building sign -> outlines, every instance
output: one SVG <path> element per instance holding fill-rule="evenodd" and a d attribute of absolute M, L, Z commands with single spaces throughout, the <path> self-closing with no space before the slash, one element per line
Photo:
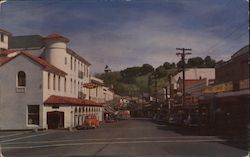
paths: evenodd
<path fill-rule="evenodd" d="M 249 82 L 250 80 L 248 79 L 243 79 L 245 80 L 240 80 L 240 90 L 245 89 L 249 89 Z"/>
<path fill-rule="evenodd" d="M 231 82 L 226 82 L 228 83 L 224 83 L 212 86 L 207 87 L 203 90 L 203 94 L 216 93 L 224 92 L 228 91 L 232 91 L 233 89 L 233 83 Z"/>

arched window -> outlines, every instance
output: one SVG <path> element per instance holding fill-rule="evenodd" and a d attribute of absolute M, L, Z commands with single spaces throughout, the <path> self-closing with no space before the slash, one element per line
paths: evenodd
<path fill-rule="evenodd" d="M 19 71 L 18 74 L 18 81 L 17 82 L 19 87 L 22 86 L 20 87 L 25 87 L 26 85 L 26 76 L 25 72 L 21 71 Z"/>

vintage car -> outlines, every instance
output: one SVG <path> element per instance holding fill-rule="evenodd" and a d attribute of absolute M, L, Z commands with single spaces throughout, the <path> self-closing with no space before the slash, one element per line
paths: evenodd
<path fill-rule="evenodd" d="M 99 121 L 95 115 L 88 115 L 87 117 L 86 115 L 83 123 L 81 126 L 78 126 L 75 128 L 80 129 L 84 129 L 99 128 L 100 126 L 100 125 Z"/>

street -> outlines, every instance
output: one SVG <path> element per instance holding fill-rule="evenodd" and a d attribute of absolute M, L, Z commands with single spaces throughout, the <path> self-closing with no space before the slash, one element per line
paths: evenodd
<path fill-rule="evenodd" d="M 156 157 L 160 156 L 189 157 L 240 157 L 247 154 L 246 148 L 244 148 L 244 142 L 238 139 L 221 138 L 216 136 L 211 136 L 204 134 L 200 134 L 192 133 L 192 129 L 187 133 L 182 132 L 172 126 L 168 126 L 154 123 L 146 119 L 135 119 L 131 120 L 120 121 L 113 123 L 103 124 L 100 129 L 86 130 L 76 130 L 72 131 L 62 130 L 53 130 L 34 132 L 0 132 L 0 142 L 2 146 L 2 152 L 5 157 L 74 157 L 97 156 L 135 156 L 151 156 Z"/>

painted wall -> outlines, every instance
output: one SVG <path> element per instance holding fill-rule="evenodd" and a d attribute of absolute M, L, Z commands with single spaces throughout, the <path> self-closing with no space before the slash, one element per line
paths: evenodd
<path fill-rule="evenodd" d="M 42 112 L 43 105 L 42 92 L 42 70 L 40 66 L 36 63 L 24 56 L 20 55 L 10 62 L 6 63 L 5 65 L 0 67 L 0 74 L 1 72 L 0 79 L 0 130 L 5 129 L 28 129 L 36 127 L 43 128 L 42 121 L 43 117 Z M 40 105 L 40 125 L 38 126 L 33 125 L 28 125 L 27 105 Z M 21 93 L 17 93 L 17 75 L 19 71 L 24 71 L 26 75 L 26 85 L 25 92 Z"/>
<path fill-rule="evenodd" d="M 2 42 L 0 39 L 0 48 L 7 49 L 8 49 L 8 36 L 4 34 L 4 39 Z"/>
<path fill-rule="evenodd" d="M 70 97 L 78 98 L 79 92 L 81 92 L 87 95 L 86 97 L 87 99 L 89 98 L 88 94 L 89 94 L 88 90 L 84 88 L 82 88 L 82 84 L 87 83 L 90 81 L 89 72 L 89 66 L 87 65 L 68 53 L 67 52 L 67 45 L 65 42 L 54 40 L 47 40 L 45 46 L 45 58 L 43 58 L 53 65 L 67 73 L 66 78 L 67 89 L 66 92 L 62 92 L 57 94 Z M 48 95 L 52 94 L 57 95 L 52 91 L 47 91 L 49 92 L 44 95 Z M 79 72 L 83 72 L 83 76 L 81 79 L 79 76 Z M 45 79 L 48 76 L 45 76 L 46 74 L 44 75 Z"/>

